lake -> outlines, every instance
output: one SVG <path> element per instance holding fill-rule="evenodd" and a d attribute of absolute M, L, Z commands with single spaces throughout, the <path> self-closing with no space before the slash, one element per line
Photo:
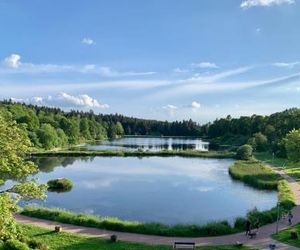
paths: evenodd
<path fill-rule="evenodd" d="M 64 177 L 74 181 L 74 188 L 68 193 L 56 193 L 48 192 L 48 200 L 38 203 L 48 207 L 65 208 L 77 212 L 84 212 L 102 216 L 111 216 L 126 220 L 133 220 L 145 222 L 159 222 L 167 224 L 188 223 L 204 224 L 210 221 L 227 219 L 231 221 L 238 216 L 245 216 L 248 210 L 255 207 L 265 210 L 275 206 L 277 199 L 277 193 L 273 191 L 262 191 L 246 186 L 242 183 L 232 180 L 228 173 L 228 169 L 234 160 L 226 159 L 213 159 L 170 157 L 145 157 L 141 158 L 135 157 L 85 157 L 81 158 L 67 157 L 51 157 L 47 158 L 35 158 L 40 168 L 40 172 L 35 175 L 43 183 L 50 179 Z"/>
<path fill-rule="evenodd" d="M 89 150 L 101 150 L 105 149 L 118 150 L 137 150 L 135 149 L 144 150 L 154 151 L 167 150 L 191 150 L 208 151 L 209 142 L 205 142 L 198 138 L 191 138 L 169 137 L 123 137 L 123 138 L 111 140 L 104 141 L 100 141 L 92 144 L 81 145 L 79 148 Z"/>

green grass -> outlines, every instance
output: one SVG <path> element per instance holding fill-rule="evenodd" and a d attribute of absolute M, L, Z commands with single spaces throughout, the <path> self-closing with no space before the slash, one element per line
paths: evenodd
<path fill-rule="evenodd" d="M 104 217 L 98 217 L 93 215 L 76 213 L 61 209 L 54 209 L 32 206 L 24 208 L 21 212 L 21 214 L 28 216 L 60 222 L 64 223 L 110 230 L 122 232 L 127 232 L 151 235 L 172 236 L 185 236 L 189 237 L 212 236 L 224 235 L 238 232 L 238 230 L 230 225 L 227 221 L 219 222 L 212 222 L 205 225 L 176 225 L 172 226 L 158 223 L 146 223 L 120 220 L 116 218 Z"/>
<path fill-rule="evenodd" d="M 300 223 L 299 223 L 288 229 L 283 230 L 278 233 L 279 234 L 275 234 L 271 237 L 277 240 L 292 246 L 299 247 L 300 249 Z M 298 240 L 294 240 L 290 239 L 290 233 L 293 232 L 297 232 L 299 238 Z"/>
<path fill-rule="evenodd" d="M 258 161 L 251 160 L 249 161 L 237 161 L 229 168 L 229 172 L 232 178 L 242 181 L 250 186 L 261 189 L 277 190 L 278 182 L 283 178 L 269 167 L 265 165 Z"/>
<path fill-rule="evenodd" d="M 23 232 L 26 236 L 41 241 L 48 246 L 49 246 L 51 250 L 99 250 L 97 249 L 106 250 L 170 250 L 173 248 L 170 246 L 148 245 L 142 244 L 121 242 L 119 241 L 116 243 L 112 243 L 107 240 L 75 234 L 65 233 L 63 232 L 59 233 L 55 233 L 47 229 L 43 229 L 35 226 L 24 225 L 20 225 Z M 198 250 L 249 250 L 254 248 L 231 246 L 215 246 L 211 247 L 207 246 L 208 247 L 197 247 Z"/>
<path fill-rule="evenodd" d="M 300 183 L 300 162 L 296 163 L 288 161 L 288 159 L 284 158 L 273 157 L 275 158 L 273 160 L 272 154 L 271 154 L 268 152 L 263 152 L 261 153 L 255 153 L 255 158 L 271 165 L 275 165 L 274 166 L 283 168 L 286 173 Z"/>
<path fill-rule="evenodd" d="M 250 186 L 260 189 L 274 190 L 278 190 L 278 200 L 280 203 L 280 208 L 279 213 L 285 213 L 289 210 L 295 205 L 294 200 L 294 196 L 291 190 L 287 181 L 285 180 L 270 167 L 265 165 L 261 162 L 254 160 L 249 161 L 237 161 L 230 167 L 229 172 L 234 179 L 239 180 Z M 271 209 L 266 211 L 259 211 L 255 209 L 249 212 L 247 216 L 249 219 L 254 221 L 259 220 L 260 225 L 264 225 L 276 221 L 277 217 L 277 208 L 275 207 Z M 235 221 L 235 228 L 242 228 L 245 224 L 245 219 L 240 218 Z"/>
<path fill-rule="evenodd" d="M 207 152 L 191 150 L 173 151 L 169 151 L 167 150 L 151 152 L 152 151 L 141 151 L 137 150 L 135 151 L 113 150 L 92 150 L 94 151 L 88 150 L 62 150 L 60 151 L 46 151 L 32 152 L 30 156 L 89 156 L 109 156 L 107 157 L 116 156 L 130 157 L 133 156 L 143 157 L 158 156 L 166 157 L 173 156 L 191 157 L 214 158 L 232 158 L 235 156 L 234 153 L 225 151 L 209 151 Z"/>

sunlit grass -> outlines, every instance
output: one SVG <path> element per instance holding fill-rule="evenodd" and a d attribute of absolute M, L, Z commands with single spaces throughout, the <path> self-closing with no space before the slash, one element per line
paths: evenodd
<path fill-rule="evenodd" d="M 170 246 L 151 245 L 143 244 L 122 242 L 120 241 L 113 243 L 108 240 L 80 235 L 61 232 L 62 233 L 55 233 L 52 231 L 47 229 L 43 229 L 39 227 L 26 225 L 20 225 L 24 234 L 28 237 L 41 241 L 48 246 L 53 250 L 99 250 L 97 249 L 106 250 L 165 250 L 169 250 L 174 249 Z M 231 246 L 215 246 L 211 247 L 207 246 L 205 247 L 197 247 L 197 249 L 202 250 L 249 250 L 254 248 Z"/>

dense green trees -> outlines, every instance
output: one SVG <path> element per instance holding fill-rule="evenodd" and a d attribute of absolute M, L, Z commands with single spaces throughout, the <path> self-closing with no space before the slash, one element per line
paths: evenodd
<path fill-rule="evenodd" d="M 200 135 L 213 139 L 214 142 L 220 144 L 225 144 L 239 146 L 248 143 L 252 144 L 255 150 L 259 151 L 266 150 L 273 152 L 279 156 L 285 157 L 285 149 L 281 143 L 286 134 L 293 129 L 300 129 L 300 109 L 293 108 L 284 111 L 275 113 L 268 116 L 254 115 L 248 117 L 232 118 L 230 115 L 225 118 L 215 120 L 213 123 L 209 123 L 201 126 L 201 131 Z"/>
<path fill-rule="evenodd" d="M 11 113 L 18 124 L 23 124 L 26 128 L 27 133 L 34 146 L 47 149 L 65 146 L 69 144 L 74 144 L 90 140 L 102 140 L 108 138 L 117 138 L 125 135 L 142 135 L 187 136 L 200 136 L 200 126 L 192 121 L 173 122 L 150 120 L 140 119 L 122 116 L 117 114 L 111 115 L 105 115 L 101 114 L 97 115 L 92 112 L 83 112 L 77 111 L 65 112 L 56 108 L 42 107 L 18 103 L 14 103 L 10 101 L 2 101 L 0 105 Z"/>
<path fill-rule="evenodd" d="M 236 154 L 236 158 L 240 160 L 250 160 L 252 157 L 253 149 L 251 145 L 246 144 L 241 146 L 240 146 L 237 151 Z"/>
<path fill-rule="evenodd" d="M 17 202 L 22 198 L 24 199 L 43 198 L 44 196 L 46 185 L 39 185 L 34 181 L 29 181 L 25 178 L 38 170 L 33 162 L 24 160 L 25 156 L 29 152 L 31 145 L 30 141 L 23 127 L 17 124 L 12 118 L 11 114 L 5 110 L 0 109 L 0 184 L 9 179 L 13 179 L 15 183 L 8 187 L 0 187 L 0 240 L 5 240 L 17 237 L 19 233 L 12 214 L 16 209 Z M 13 199 L 11 194 L 15 194 Z"/>
<path fill-rule="evenodd" d="M 290 160 L 294 162 L 299 162 L 300 160 L 300 129 L 293 129 L 287 134 L 283 141 L 286 151 L 289 160 Z"/>

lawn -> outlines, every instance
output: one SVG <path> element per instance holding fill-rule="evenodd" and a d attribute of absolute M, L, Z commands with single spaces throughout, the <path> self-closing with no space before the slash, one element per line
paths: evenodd
<path fill-rule="evenodd" d="M 148 245 L 122 242 L 112 243 L 110 241 L 97 238 L 80 235 L 71 234 L 62 232 L 63 233 L 55 233 L 47 229 L 43 229 L 35 226 L 21 225 L 21 227 L 25 235 L 31 238 L 41 241 L 47 245 L 53 250 L 86 250 L 94 250 L 98 249 L 105 250 L 155 250 L 170 250 L 173 248 L 169 246 L 156 246 Z M 248 250 L 253 248 L 244 247 L 226 246 L 222 246 L 218 247 L 214 246 L 215 247 L 197 247 L 197 249 L 202 250 Z"/>
<path fill-rule="evenodd" d="M 288 229 L 281 231 L 276 235 L 271 236 L 275 239 L 284 243 L 295 246 L 300 248 L 300 223 L 299 223 Z M 299 239 L 298 240 L 294 240 L 290 239 L 290 233 L 292 232 L 297 232 L 298 234 Z"/>
<path fill-rule="evenodd" d="M 237 161 L 230 167 L 229 172 L 231 176 L 235 179 L 240 180 L 253 187 L 261 189 L 265 189 L 276 190 L 278 186 L 278 182 L 283 178 L 269 167 L 259 161 L 251 160 L 249 161 Z"/>
<path fill-rule="evenodd" d="M 294 163 L 287 160 L 289 159 L 283 158 L 274 157 L 274 160 L 271 154 L 267 152 L 262 152 L 264 153 L 255 153 L 255 158 L 259 160 L 263 161 L 274 166 L 283 168 L 286 173 L 293 178 L 298 182 L 300 182 L 300 162 L 296 163 Z"/>

